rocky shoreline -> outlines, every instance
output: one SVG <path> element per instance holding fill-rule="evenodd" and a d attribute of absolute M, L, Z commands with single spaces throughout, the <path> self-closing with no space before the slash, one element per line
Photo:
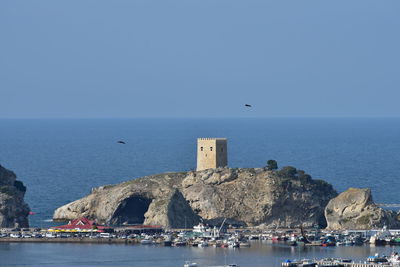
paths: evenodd
<path fill-rule="evenodd" d="M 246 226 L 261 226 L 267 228 L 281 228 L 310 227 L 316 224 L 322 227 L 327 226 L 323 210 L 329 201 L 338 195 L 332 186 L 324 181 L 313 179 L 303 171 L 290 167 L 277 171 L 269 170 L 265 168 L 229 168 L 209 169 L 197 172 L 166 173 L 139 178 L 116 185 L 103 186 L 95 189 L 88 196 L 65 205 L 57 209 L 54 214 L 53 219 L 58 220 L 69 220 L 80 217 L 95 219 L 100 223 L 107 224 L 126 224 L 138 223 L 162 225 L 168 228 L 181 228 L 190 227 L 197 224 L 200 219 L 211 224 L 219 224 L 225 217 L 229 225 Z"/>
<path fill-rule="evenodd" d="M 265 229 L 311 227 L 316 226 L 335 230 L 380 228 L 384 226 L 391 228 L 400 228 L 400 218 L 396 212 L 383 209 L 374 204 L 370 189 L 351 188 L 338 195 L 331 185 L 324 181 L 314 179 L 303 171 L 289 166 L 276 171 L 266 168 L 221 168 L 187 172 L 158 174 L 128 181 L 120 184 L 103 186 L 95 189 L 87 196 L 58 208 L 53 215 L 53 220 L 69 220 L 80 217 L 88 217 L 104 224 L 146 224 L 161 225 L 167 228 L 186 228 L 197 224 L 200 220 L 212 225 L 220 224 L 225 217 L 229 225 L 248 227 L 258 226 Z"/>
<path fill-rule="evenodd" d="M 400 217 L 398 213 L 384 209 L 375 204 L 369 189 L 350 188 L 338 195 L 331 185 L 324 181 L 314 179 L 303 171 L 290 167 L 285 167 L 279 170 L 272 170 L 268 168 L 230 168 L 229 167 L 199 171 L 158 174 L 131 180 L 120 184 L 97 187 L 87 196 L 67 204 L 55 210 L 53 217 L 54 221 L 66 221 L 84 217 L 94 220 L 100 224 L 115 225 L 136 224 L 160 225 L 166 228 L 190 228 L 202 221 L 212 225 L 219 225 L 225 218 L 228 225 L 240 227 L 257 227 L 265 229 L 290 228 L 308 228 L 316 226 L 331 230 L 387 228 L 400 228 Z M 24 228 L 29 226 L 28 221 L 29 207 L 23 200 L 26 189 L 22 182 L 18 181 L 14 173 L 0 166 L 0 227 L 7 228 L 20 227 Z"/>
<path fill-rule="evenodd" d="M 5 168 L 0 165 L 0 228 L 15 227 L 29 227 L 28 216 L 30 210 L 29 205 L 25 203 L 24 198 L 26 188 L 22 182 L 16 179 L 15 173 Z"/>

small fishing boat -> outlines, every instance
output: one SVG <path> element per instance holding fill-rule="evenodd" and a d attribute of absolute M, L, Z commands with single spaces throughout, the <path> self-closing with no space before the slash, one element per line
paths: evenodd
<path fill-rule="evenodd" d="M 186 261 L 183 267 L 198 267 L 198 264 L 196 263 L 187 261 L 187 263 Z"/>
<path fill-rule="evenodd" d="M 187 241 L 182 239 L 177 239 L 179 240 L 175 240 L 173 243 L 173 246 L 178 247 L 182 246 L 186 246 L 187 245 Z"/>
<path fill-rule="evenodd" d="M 208 247 L 209 246 L 208 242 L 204 241 L 202 241 L 198 243 L 198 247 Z"/>
<path fill-rule="evenodd" d="M 235 241 L 229 241 L 228 243 L 228 247 L 231 248 L 239 248 L 240 245 L 239 242 Z"/>
<path fill-rule="evenodd" d="M 372 263 L 384 263 L 388 262 L 388 259 L 386 257 L 382 256 L 380 256 L 377 252 L 374 256 L 370 256 L 367 258 L 367 262 Z"/>
<path fill-rule="evenodd" d="M 149 239 L 143 239 L 139 242 L 143 245 L 149 245 L 153 244 L 153 240 Z"/>
<path fill-rule="evenodd" d="M 239 247 L 250 247 L 250 243 L 246 241 L 240 241 L 239 243 Z"/>

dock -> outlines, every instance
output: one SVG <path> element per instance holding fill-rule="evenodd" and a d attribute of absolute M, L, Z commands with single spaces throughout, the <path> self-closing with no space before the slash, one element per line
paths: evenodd
<path fill-rule="evenodd" d="M 305 262 L 283 262 L 281 266 L 284 267 L 383 267 L 388 266 L 386 267 L 394 266 L 393 264 L 387 263 L 381 264 L 383 263 L 366 263 L 358 262 L 360 263 L 352 262 L 337 262 L 333 261 L 315 260 L 317 261 Z"/>

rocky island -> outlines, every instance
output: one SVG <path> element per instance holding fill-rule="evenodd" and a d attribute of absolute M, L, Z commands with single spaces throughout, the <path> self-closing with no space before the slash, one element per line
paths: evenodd
<path fill-rule="evenodd" d="M 30 210 L 28 205 L 24 201 L 24 197 L 26 190 L 26 188 L 21 181 L 16 180 L 16 175 L 11 171 L 5 168 L 0 165 L 0 227 L 4 228 L 21 227 L 29 227 L 28 219 L 28 215 Z"/>
<path fill-rule="evenodd" d="M 350 188 L 344 192 L 343 192 L 329 202 L 325 210 L 325 215 L 328 223 L 327 228 L 334 230 L 359 229 L 373 229 L 381 228 L 385 226 L 392 229 L 399 229 L 400 225 L 399 214 L 394 211 L 384 209 L 375 204 L 372 197 L 371 190 L 367 188 Z"/>
<path fill-rule="evenodd" d="M 396 213 L 382 209 L 373 203 L 370 190 L 351 189 L 339 195 L 330 184 L 322 180 L 316 180 L 306 173 L 291 166 L 284 167 L 279 170 L 276 160 L 269 160 L 265 168 L 227 168 L 227 138 L 197 138 L 197 171 L 168 173 L 153 175 L 131 180 L 120 184 L 97 187 L 87 196 L 58 208 L 53 215 L 53 220 L 70 220 L 83 217 L 95 220 L 99 223 L 112 225 L 131 224 L 140 224 L 159 225 L 169 228 L 190 228 L 201 220 L 212 225 L 220 224 L 225 219 L 228 224 L 240 226 L 260 226 L 266 228 L 284 228 L 311 227 L 317 225 L 322 228 L 337 229 L 368 229 L 379 226 L 400 226 Z"/>
<path fill-rule="evenodd" d="M 131 180 L 120 184 L 103 186 L 95 189 L 87 196 L 58 208 L 53 215 L 53 220 L 69 220 L 81 217 L 85 217 L 96 220 L 100 223 L 111 224 L 132 224 L 139 223 L 161 225 L 165 227 L 176 228 L 190 227 L 198 223 L 200 219 L 212 224 L 220 223 L 225 217 L 229 224 L 248 226 L 263 226 L 267 228 L 292 228 L 301 226 L 308 227 L 318 224 L 321 228 L 327 226 L 324 214 L 324 210 L 329 201 L 338 195 L 332 186 L 323 180 L 315 180 L 303 171 L 290 167 L 285 167 L 280 170 L 271 170 L 267 168 L 236 168 L 220 167 L 220 168 L 174 173 L 167 173 L 149 176 Z"/>

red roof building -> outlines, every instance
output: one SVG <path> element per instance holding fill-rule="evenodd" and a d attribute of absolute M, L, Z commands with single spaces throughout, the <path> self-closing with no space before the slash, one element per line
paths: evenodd
<path fill-rule="evenodd" d="M 84 231 L 93 230 L 97 230 L 98 232 L 102 232 L 106 229 L 110 229 L 110 227 L 103 226 L 99 225 L 96 224 L 94 220 L 90 220 L 86 218 L 80 218 L 71 221 L 70 220 L 68 224 L 54 227 L 53 228 L 57 230 L 67 230 L 65 231 L 71 230 Z"/>

